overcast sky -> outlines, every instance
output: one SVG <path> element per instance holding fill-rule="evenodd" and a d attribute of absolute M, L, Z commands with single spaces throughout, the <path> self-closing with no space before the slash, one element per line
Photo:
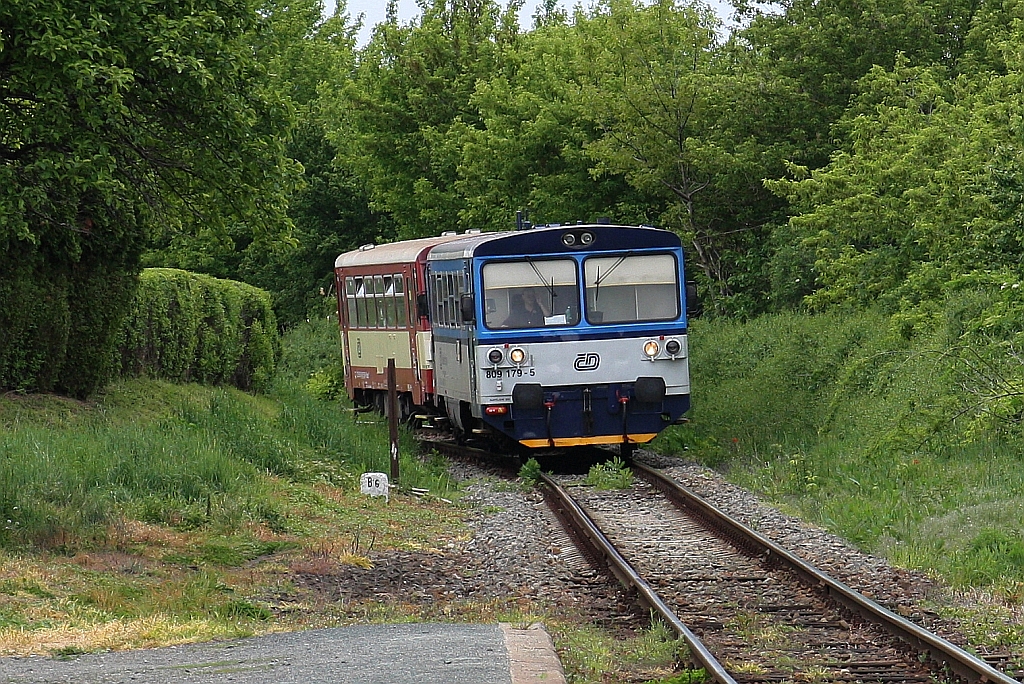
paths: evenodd
<path fill-rule="evenodd" d="M 359 44 L 364 45 L 369 39 L 373 26 L 381 22 L 385 19 L 387 0 L 348 0 L 346 4 L 350 16 L 353 20 L 361 13 L 365 15 L 363 28 L 359 36 Z M 399 8 L 399 19 L 401 23 L 406 23 L 420 13 L 416 0 L 400 0 L 398 4 Z M 532 24 L 532 16 L 540 0 L 527 0 L 520 14 L 520 24 L 525 28 L 529 28 Z M 560 6 L 571 9 L 574 4 L 564 0 L 560 0 Z M 333 4 L 331 0 L 325 0 L 326 4 Z"/>
<path fill-rule="evenodd" d="M 347 0 L 348 15 L 354 20 L 360 13 L 364 14 L 363 27 L 358 38 L 359 47 L 368 42 L 373 26 L 385 20 L 387 0 Z M 418 15 L 419 9 L 416 0 L 399 0 L 399 21 L 404 24 Z M 532 27 L 532 17 L 540 0 L 526 0 L 520 14 L 520 24 L 525 29 Z M 577 3 L 589 8 L 592 4 L 592 0 L 559 0 L 559 6 L 571 12 Z M 712 7 L 728 8 L 719 10 L 719 16 L 725 20 L 731 8 L 725 0 L 709 0 Z M 333 0 L 324 0 L 328 10 L 332 10 L 334 5 Z M 507 5 L 507 0 L 501 0 L 501 5 Z"/>

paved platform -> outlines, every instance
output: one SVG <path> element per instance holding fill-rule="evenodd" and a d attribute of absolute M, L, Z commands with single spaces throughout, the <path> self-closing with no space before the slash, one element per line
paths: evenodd
<path fill-rule="evenodd" d="M 431 682 L 446 684 L 565 684 L 564 672 L 548 634 L 540 624 L 519 630 L 506 625 L 400 624 L 358 626 L 269 635 L 255 638 L 154 649 L 84 655 L 68 659 L 46 658 L 0 658 L 0 683 L 9 684 L 271 684 L 405 684 Z"/>

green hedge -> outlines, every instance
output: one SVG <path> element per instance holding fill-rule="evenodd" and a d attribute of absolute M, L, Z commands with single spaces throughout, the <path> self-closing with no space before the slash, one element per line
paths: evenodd
<path fill-rule="evenodd" d="M 141 274 L 138 294 L 122 330 L 115 362 L 121 375 L 127 377 L 145 376 L 181 382 L 192 381 L 207 384 L 230 384 L 246 390 L 263 388 L 273 374 L 281 348 L 269 293 L 246 284 L 173 269 L 145 269 Z"/>
<path fill-rule="evenodd" d="M 0 240 L 0 391 L 57 392 L 81 398 L 104 386 L 111 376 L 111 352 L 136 285 L 135 248 L 123 240 L 118 244 L 115 236 L 96 228 L 70 256 L 58 254 L 25 240 Z"/>

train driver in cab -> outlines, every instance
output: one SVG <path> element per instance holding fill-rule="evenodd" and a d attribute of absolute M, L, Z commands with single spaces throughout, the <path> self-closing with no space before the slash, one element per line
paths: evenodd
<path fill-rule="evenodd" d="M 545 310 L 542 303 L 542 297 L 537 294 L 537 288 L 522 288 L 520 292 L 512 294 L 510 300 L 510 313 L 501 327 L 515 328 L 539 327 L 544 325 L 545 317 L 549 315 Z"/>

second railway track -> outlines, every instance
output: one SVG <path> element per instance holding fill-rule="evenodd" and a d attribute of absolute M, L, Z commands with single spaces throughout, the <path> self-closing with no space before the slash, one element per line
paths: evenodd
<path fill-rule="evenodd" d="M 551 504 L 577 528 L 575 535 L 586 538 L 591 553 L 607 562 L 614 573 L 638 591 L 643 602 L 667 614 L 665 620 L 689 641 L 692 658 L 719 682 L 932 682 L 953 681 L 1013 683 L 1017 680 L 853 591 L 697 498 L 655 470 L 643 467 L 631 490 L 598 491 L 578 486 L 573 478 L 545 478 Z"/>

